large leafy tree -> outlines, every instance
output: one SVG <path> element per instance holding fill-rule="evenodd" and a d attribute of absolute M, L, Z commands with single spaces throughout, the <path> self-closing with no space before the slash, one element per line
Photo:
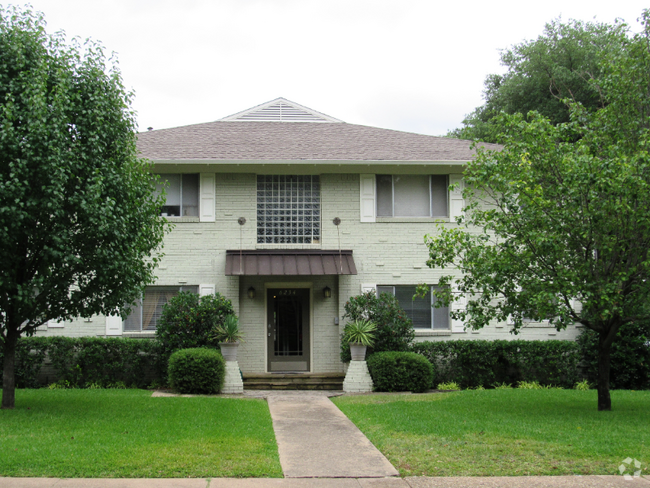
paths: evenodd
<path fill-rule="evenodd" d="M 155 198 L 147 163 L 137 157 L 134 114 L 129 110 L 130 96 L 123 87 L 119 71 L 105 59 L 100 46 L 92 43 L 66 45 L 63 35 L 47 35 L 43 16 L 14 8 L 0 9 L 0 249 L 0 342 L 4 350 L 2 408 L 13 408 L 15 401 L 14 363 L 17 339 L 23 335 L 32 335 L 39 326 L 52 319 L 62 320 L 99 314 L 123 313 L 127 304 L 135 299 L 146 282 L 151 282 L 166 224 L 158 216 L 159 201 Z"/>
<path fill-rule="evenodd" d="M 548 320 L 560 330 L 573 323 L 580 323 L 598 334 L 598 410 L 611 410 L 609 379 L 611 345 L 624 325 L 647 317 L 650 294 L 650 27 L 650 13 L 644 11 L 644 32 L 625 40 L 621 49 L 603 52 L 598 62 L 601 75 L 592 85 L 602 98 L 604 108 L 592 113 L 580 104 L 570 103 L 572 121 L 558 125 L 538 114 L 501 116 L 498 121 L 503 147 L 502 151 L 480 151 L 477 159 L 469 164 L 465 176 L 467 205 L 462 226 L 440 224 L 437 235 L 427 236 L 431 267 L 459 269 L 441 281 L 451 286 L 438 293 L 443 301 L 448 303 L 465 296 L 466 308 L 452 313 L 472 328 L 480 328 L 492 321 L 512 321 L 515 332 L 524 327 L 524 319 Z"/>
<path fill-rule="evenodd" d="M 488 142 L 497 142 L 499 127 L 496 119 L 501 112 L 509 114 L 522 113 L 525 117 L 532 110 L 546 117 L 554 124 L 569 122 L 570 111 L 563 99 L 570 98 L 580 103 L 588 110 L 593 111 L 602 107 L 603 100 L 590 79 L 600 77 L 601 67 L 598 60 L 604 51 L 620 49 L 626 39 L 627 27 L 622 22 L 613 25 L 573 20 L 563 23 L 559 19 L 546 24 L 543 34 L 536 39 L 525 41 L 501 52 L 501 64 L 506 67 L 506 74 L 489 74 L 484 83 L 484 105 L 477 108 L 463 120 L 463 127 L 450 131 L 449 136 L 458 138 Z"/>

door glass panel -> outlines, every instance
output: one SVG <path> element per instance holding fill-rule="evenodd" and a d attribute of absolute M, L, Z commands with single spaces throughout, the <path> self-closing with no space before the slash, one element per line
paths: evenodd
<path fill-rule="evenodd" d="M 302 301 L 300 296 L 296 294 L 296 290 L 278 290 L 275 300 L 274 309 L 274 319 L 276 331 L 274 341 L 274 354 L 276 357 L 283 356 L 303 356 L 303 318 Z"/>

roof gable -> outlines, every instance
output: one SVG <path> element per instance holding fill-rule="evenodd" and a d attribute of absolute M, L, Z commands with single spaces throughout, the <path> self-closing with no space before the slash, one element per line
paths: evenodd
<path fill-rule="evenodd" d="M 276 99 L 221 119 L 221 121 L 248 121 L 281 122 L 314 122 L 341 123 L 342 121 L 303 106 L 280 97 Z"/>

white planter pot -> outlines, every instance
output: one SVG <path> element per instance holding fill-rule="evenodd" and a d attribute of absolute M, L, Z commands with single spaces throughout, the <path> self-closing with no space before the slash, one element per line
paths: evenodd
<path fill-rule="evenodd" d="M 237 349 L 239 345 L 239 342 L 233 342 L 231 343 L 227 342 L 219 343 L 221 350 L 222 355 L 225 361 L 237 361 Z"/>
<path fill-rule="evenodd" d="M 351 360 L 356 361 L 364 361 L 366 353 L 367 346 L 356 343 L 350 343 Z"/>

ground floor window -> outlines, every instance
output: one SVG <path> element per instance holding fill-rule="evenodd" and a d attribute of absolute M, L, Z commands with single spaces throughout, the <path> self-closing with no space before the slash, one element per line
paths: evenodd
<path fill-rule="evenodd" d="M 430 290 L 425 297 L 419 297 L 413 298 L 416 292 L 416 285 L 379 285 L 377 288 L 377 294 L 386 293 L 394 295 L 397 299 L 399 303 L 413 323 L 414 328 L 421 329 L 448 330 L 450 326 L 449 311 L 449 307 L 434 308 L 436 299 Z M 436 289 L 436 286 L 432 286 L 431 289 Z"/>
<path fill-rule="evenodd" d="M 154 332 L 162 313 L 163 305 L 167 303 L 170 299 L 182 291 L 198 293 L 198 286 L 167 287 L 159 286 L 155 287 L 146 287 L 143 298 L 137 301 L 136 305 L 132 309 L 129 315 L 123 323 L 123 328 L 124 332 Z"/>

